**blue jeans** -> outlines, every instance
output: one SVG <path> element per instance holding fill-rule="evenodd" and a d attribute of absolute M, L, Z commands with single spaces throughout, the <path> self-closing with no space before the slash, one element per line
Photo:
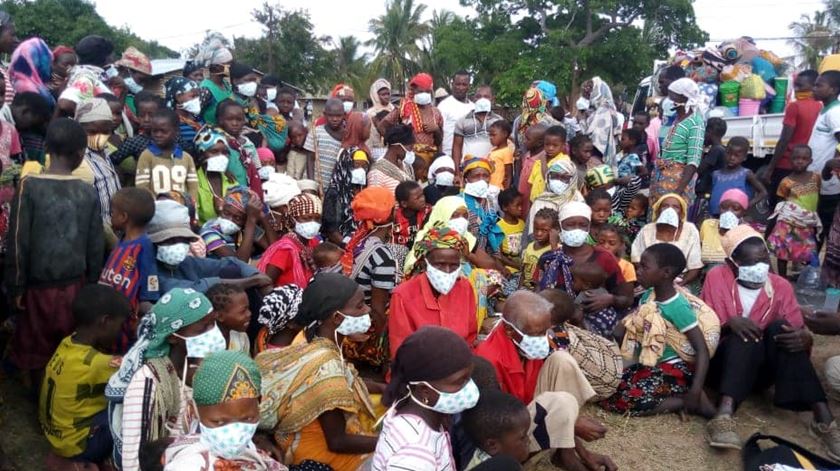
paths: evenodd
<path fill-rule="evenodd" d="M 73 461 L 83 461 L 97 463 L 104 461 L 111 456 L 113 445 L 113 440 L 109 428 L 108 411 L 106 409 L 93 416 L 85 450 L 80 454 L 71 458 Z"/>

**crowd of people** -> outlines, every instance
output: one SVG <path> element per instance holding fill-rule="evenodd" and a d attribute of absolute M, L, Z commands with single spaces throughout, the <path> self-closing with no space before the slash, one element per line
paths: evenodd
<path fill-rule="evenodd" d="M 739 449 L 735 412 L 752 391 L 774 385 L 773 404 L 782 409 L 814 412 L 810 426 L 829 457 L 840 461 L 840 433 L 810 355 L 814 333 L 840 335 L 840 315 L 801 309 L 787 275 L 816 260 L 824 243 L 823 277 L 832 287 L 840 283 L 840 71 L 798 71 L 780 142 L 768 167 L 756 173 L 744 166 L 751 144 L 743 137 L 725 138 L 726 122 L 701 112 L 698 85 L 676 64 L 660 74 L 658 87 L 666 98 L 629 118 L 617 109 L 609 85 L 597 77 L 586 81 L 573 107 L 566 106 L 553 83 L 541 79 L 525 85 L 521 109 L 511 121 L 497 111 L 492 88 L 458 71 L 442 94 L 426 72 L 412 77 L 402 98 L 385 78 L 374 81 L 365 100 L 346 84 L 335 85 L 320 115 L 307 122 L 294 89 L 240 61 L 217 40 L 206 44 L 158 91 L 148 56 L 133 48 L 117 52 L 107 38 L 89 35 L 70 48 L 34 38 L 17 41 L 13 19 L 0 11 L 0 51 L 12 56 L 0 71 L 5 102 L 0 111 L 0 227 L 8 325 L 13 329 L 7 358 L 38 402 L 40 424 L 50 447 L 47 469 L 71 469 L 75 464 L 125 470 L 514 470 L 537 453 L 551 449 L 551 464 L 570 471 L 618 469 L 611 458 L 586 448 L 608 432 L 603 423 L 580 412 L 586 403 L 629 416 L 684 412 L 704 417 L 709 446 Z M 775 209 L 770 221 L 750 217 L 756 205 L 768 199 Z M 830 387 L 840 388 L 840 357 L 825 366 Z"/>

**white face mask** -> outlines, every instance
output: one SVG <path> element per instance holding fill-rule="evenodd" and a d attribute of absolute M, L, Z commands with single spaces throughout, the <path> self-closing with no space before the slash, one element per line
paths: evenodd
<path fill-rule="evenodd" d="M 429 92 L 419 93 L 414 95 L 414 102 L 418 105 L 428 105 L 432 103 L 432 96 Z"/>
<path fill-rule="evenodd" d="M 242 95 L 246 97 L 251 97 L 255 96 L 258 88 L 257 82 L 247 82 L 239 85 L 237 87 L 238 92 Z"/>
<path fill-rule="evenodd" d="M 336 328 L 336 332 L 342 335 L 347 336 L 367 333 L 371 326 L 372 321 L 369 312 L 361 316 L 348 316 L 340 312 L 337 313 L 344 317 L 340 325 Z"/>
<path fill-rule="evenodd" d="M 261 180 L 265 181 L 269 179 L 276 171 L 275 167 L 271 165 L 267 165 L 262 167 L 258 170 L 258 174 Z"/>
<path fill-rule="evenodd" d="M 218 217 L 216 222 L 221 232 L 225 235 L 229 236 L 238 233 L 242 228 L 232 221 L 226 218 Z"/>
<path fill-rule="evenodd" d="M 223 173 L 227 170 L 229 162 L 229 157 L 222 155 L 215 155 L 217 156 L 210 157 L 206 160 L 207 168 L 207 172 Z"/>
<path fill-rule="evenodd" d="M 189 100 L 179 105 L 181 109 L 193 115 L 198 115 L 201 110 L 201 102 L 199 96 Z"/>
<path fill-rule="evenodd" d="M 230 423 L 222 426 L 211 428 L 199 422 L 200 432 L 200 441 L 206 445 L 213 455 L 226 459 L 231 460 L 238 458 L 250 445 L 253 437 L 257 430 L 258 423 L 236 422 Z"/>
<path fill-rule="evenodd" d="M 454 173 L 447 171 L 439 173 L 435 176 L 435 184 L 442 186 L 452 186 L 454 183 L 454 177 L 455 177 Z"/>
<path fill-rule="evenodd" d="M 492 106 L 490 100 L 486 98 L 479 98 L 475 103 L 474 113 L 486 113 L 491 111 Z"/>
<path fill-rule="evenodd" d="M 426 381 L 414 382 L 409 383 L 412 385 L 423 384 L 433 390 L 438 394 L 438 398 L 435 404 L 430 406 L 415 398 L 410 389 L 409 392 L 413 401 L 421 407 L 443 414 L 451 415 L 460 413 L 476 406 L 480 396 L 480 390 L 471 378 L 460 391 L 453 393 L 449 393 L 440 391 L 433 387 Z"/>
<path fill-rule="evenodd" d="M 477 198 L 485 198 L 489 190 L 489 186 L 488 182 L 480 178 L 478 181 L 466 183 L 464 187 L 464 193 L 473 196 Z"/>
<path fill-rule="evenodd" d="M 124 79 L 125 85 L 131 93 L 136 94 L 143 90 L 143 86 L 139 84 L 132 77 L 128 77 Z"/>
<path fill-rule="evenodd" d="M 463 217 L 454 218 L 449 220 L 448 225 L 449 227 L 457 232 L 463 236 L 467 232 L 469 223 L 467 219 Z"/>
<path fill-rule="evenodd" d="M 156 257 L 157 259 L 165 264 L 173 267 L 179 265 L 188 255 L 190 248 L 189 243 L 177 243 L 175 244 L 157 246 Z"/>
<path fill-rule="evenodd" d="M 295 232 L 301 237 L 305 239 L 311 239 L 319 233 L 321 225 L 318 221 L 311 221 L 303 223 L 297 222 L 295 224 Z"/>
<path fill-rule="evenodd" d="M 405 156 L 403 160 L 403 163 L 408 166 L 412 166 L 415 161 L 416 157 L 415 152 L 411 150 L 407 150 Z"/>
<path fill-rule="evenodd" d="M 104 69 L 105 76 L 109 79 L 116 77 L 120 74 L 117 68 L 112 64 L 108 65 Z"/>
<path fill-rule="evenodd" d="M 565 193 L 569 187 L 569 183 L 562 180 L 554 179 L 550 179 L 548 186 L 550 191 L 555 194 L 559 195 Z"/>
<path fill-rule="evenodd" d="M 353 110 L 354 106 L 354 102 L 346 101 L 344 101 L 343 104 L 343 108 L 345 113 L 349 113 Z"/>
<path fill-rule="evenodd" d="M 719 221 L 719 227 L 722 229 L 728 230 L 733 228 L 737 226 L 740 222 L 738 217 L 734 213 L 730 211 L 726 211 L 721 214 Z"/>
<path fill-rule="evenodd" d="M 747 266 L 738 266 L 738 280 L 750 283 L 762 284 L 766 282 L 769 276 L 769 271 L 770 267 L 768 263 L 760 262 L 753 265 Z"/>
<path fill-rule="evenodd" d="M 522 353 L 527 359 L 534 360 L 541 360 L 546 358 L 550 353 L 550 347 L 547 335 L 535 336 L 530 336 L 525 334 L 517 328 L 514 325 L 503 318 L 502 321 L 509 326 L 521 336 L 521 340 L 518 342 L 513 341 L 519 348 Z"/>
<path fill-rule="evenodd" d="M 563 244 L 572 247 L 579 247 L 583 245 L 588 238 L 588 232 L 584 230 L 580 229 L 567 230 L 563 229 L 561 232 L 561 237 Z"/>
<path fill-rule="evenodd" d="M 274 87 L 266 89 L 266 100 L 270 102 L 272 102 L 276 99 L 277 93 L 277 87 Z"/>
<path fill-rule="evenodd" d="M 431 264 L 427 262 L 426 273 L 427 277 L 432 287 L 438 292 L 443 295 L 447 294 L 452 290 L 460 275 L 461 271 L 460 267 L 452 273 L 448 273 L 438 269 Z"/>
<path fill-rule="evenodd" d="M 212 353 L 225 350 L 227 347 L 227 343 L 222 333 L 217 324 L 214 324 L 213 328 L 201 334 L 190 337 L 184 337 L 177 334 L 172 334 L 185 341 L 187 353 L 187 357 L 192 358 L 204 358 Z"/>
<path fill-rule="evenodd" d="M 360 185 L 366 185 L 367 181 L 366 180 L 366 172 L 364 168 L 354 168 L 351 172 L 351 184 Z"/>
<path fill-rule="evenodd" d="M 679 215 L 675 209 L 669 207 L 662 210 L 656 222 L 658 224 L 662 224 L 669 225 L 675 227 L 679 227 Z"/>

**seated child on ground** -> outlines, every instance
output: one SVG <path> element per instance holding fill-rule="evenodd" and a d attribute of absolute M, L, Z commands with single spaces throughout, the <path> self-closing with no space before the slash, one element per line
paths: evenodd
<path fill-rule="evenodd" d="M 468 436 L 477 447 L 471 459 L 465 466 L 465 471 L 470 471 L 481 463 L 497 455 L 508 455 L 523 463 L 529 459 L 530 430 L 531 418 L 527 407 L 515 397 L 506 392 L 490 390 L 482 391 L 478 402 L 475 407 L 464 412 L 462 416 L 463 425 Z"/>
<path fill-rule="evenodd" d="M 634 265 L 626 259 L 627 254 L 625 236 L 619 228 L 612 224 L 608 224 L 603 226 L 600 230 L 598 238 L 598 245 L 614 255 L 617 261 L 625 282 L 632 283 L 636 283 L 636 275 Z"/>
<path fill-rule="evenodd" d="M 227 350 L 238 351 L 250 355 L 250 342 L 247 332 L 250 325 L 252 316 L 250 310 L 248 296 L 242 287 L 228 283 L 218 283 L 209 288 L 204 295 L 212 302 L 214 312 L 217 317 L 217 323 L 227 343 Z"/>
<path fill-rule="evenodd" d="M 341 259 L 344 254 L 344 250 L 340 247 L 330 242 L 324 241 L 313 249 L 313 260 L 316 266 L 317 273 L 341 273 L 342 268 Z"/>
<path fill-rule="evenodd" d="M 107 401 L 104 395 L 105 385 L 119 366 L 120 358 L 106 353 L 117 339 L 123 324 L 132 311 L 127 297 L 108 286 L 93 284 L 84 286 L 75 297 L 71 307 L 76 325 L 75 332 L 62 340 L 48 364 L 41 390 L 39 404 L 39 420 L 53 452 L 60 457 L 82 462 L 98 463 L 111 456 L 112 440 L 108 425 Z"/>
<path fill-rule="evenodd" d="M 576 303 L 581 304 L 587 295 L 608 293 L 605 287 L 608 276 L 601 266 L 594 262 L 572 264 L 571 271 L 573 282 L 573 289 L 577 295 Z M 601 310 L 585 314 L 583 322 L 587 330 L 607 338 L 611 338 L 617 319 L 617 313 L 611 305 Z"/>
<path fill-rule="evenodd" d="M 525 228 L 525 221 L 522 219 L 523 215 L 523 203 L 524 197 L 514 188 L 508 188 L 499 193 L 498 199 L 499 208 L 502 210 L 502 216 L 497 223 L 497 225 L 505 235 L 500 252 L 497 256 L 502 263 L 513 273 L 518 273 L 522 266 L 521 252 Z"/>

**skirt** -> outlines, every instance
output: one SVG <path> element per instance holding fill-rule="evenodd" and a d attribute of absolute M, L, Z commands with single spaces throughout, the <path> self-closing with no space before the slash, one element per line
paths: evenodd
<path fill-rule="evenodd" d="M 670 193 L 674 193 L 679 184 L 686 166 L 687 165 L 669 160 L 657 159 L 654 174 L 651 182 L 649 195 L 651 210 L 654 203 L 665 194 Z M 688 208 L 692 206 L 696 195 L 694 189 L 696 178 L 696 174 L 680 194 L 686 201 Z"/>
<path fill-rule="evenodd" d="M 798 263 L 808 263 L 811 259 L 812 255 L 817 252 L 817 246 L 814 228 L 800 227 L 781 220 L 777 221 L 771 233 L 768 238 L 768 243 L 778 259 Z"/>
<path fill-rule="evenodd" d="M 826 251 L 822 267 L 822 276 L 829 287 L 840 288 L 840 204 L 835 211 L 832 223 L 829 230 L 824 227 L 824 231 L 828 230 Z"/>
<path fill-rule="evenodd" d="M 662 403 L 665 399 L 686 394 L 689 390 L 693 371 L 691 367 L 683 361 L 678 360 L 671 362 L 663 362 L 651 368 L 638 363 L 624 369 L 621 381 L 615 394 L 599 403 L 605 409 L 614 413 L 637 415 L 652 411 Z"/>

